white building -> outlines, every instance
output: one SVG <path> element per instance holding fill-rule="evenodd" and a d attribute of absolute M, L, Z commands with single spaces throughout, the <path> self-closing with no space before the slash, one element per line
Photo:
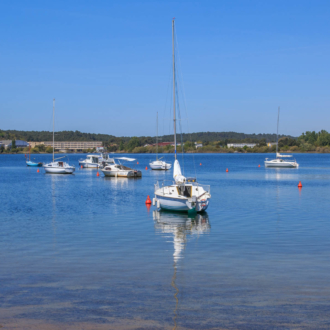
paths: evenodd
<path fill-rule="evenodd" d="M 246 146 L 249 148 L 252 148 L 256 146 L 256 144 L 254 143 L 230 143 L 226 145 L 228 146 L 226 147 L 231 148 L 242 148 Z"/>
<path fill-rule="evenodd" d="M 195 148 L 197 149 L 203 147 L 203 145 L 204 144 L 200 143 L 195 142 Z"/>

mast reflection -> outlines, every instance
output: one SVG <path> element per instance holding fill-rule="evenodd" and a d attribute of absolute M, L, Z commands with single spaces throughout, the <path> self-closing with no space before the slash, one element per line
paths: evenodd
<path fill-rule="evenodd" d="M 208 215 L 207 213 L 199 214 L 195 214 L 191 216 L 186 213 L 177 213 L 162 211 L 153 211 L 153 215 L 155 230 L 168 238 L 168 234 L 173 234 L 173 240 L 174 249 L 173 258 L 173 266 L 174 272 L 172 278 L 171 285 L 175 290 L 174 298 L 176 303 L 173 312 L 174 314 L 173 319 L 174 323 L 173 330 L 177 329 L 177 313 L 179 302 L 178 296 L 179 290 L 176 284 L 178 262 L 183 258 L 183 252 L 190 237 L 202 235 L 210 232 L 210 225 Z"/>

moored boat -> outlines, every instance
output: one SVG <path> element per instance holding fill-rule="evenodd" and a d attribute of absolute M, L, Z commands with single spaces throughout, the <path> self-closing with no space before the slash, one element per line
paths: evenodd
<path fill-rule="evenodd" d="M 104 166 L 101 170 L 104 175 L 108 177 L 124 177 L 131 178 L 142 177 L 142 172 L 138 170 L 130 168 L 120 163 L 126 161 L 127 161 L 131 162 L 136 160 L 132 158 L 123 157 L 119 157 L 112 160 L 118 160 L 118 163 L 114 162 L 113 164 L 108 164 Z"/>
<path fill-rule="evenodd" d="M 171 185 L 160 184 L 158 181 L 155 185 L 155 196 L 153 199 L 153 205 L 157 205 L 157 208 L 174 211 L 203 212 L 208 208 L 211 197 L 210 190 L 210 186 L 202 185 L 198 184 L 195 178 L 187 178 L 182 174 L 180 165 L 177 159 L 177 149 L 176 126 L 176 87 L 175 64 L 174 33 L 174 18 L 172 21 L 172 40 L 173 62 L 173 110 L 174 132 L 174 159 L 175 157 L 173 172 L 174 181 Z"/>
<path fill-rule="evenodd" d="M 158 111 L 157 113 L 157 122 L 156 127 L 157 125 L 156 143 L 156 160 L 150 163 L 149 164 L 151 169 L 154 170 L 167 170 L 171 169 L 172 165 L 170 163 L 166 163 L 166 162 L 158 158 Z"/>
<path fill-rule="evenodd" d="M 56 161 L 56 160 L 54 156 L 54 139 L 55 119 L 55 99 L 53 99 L 53 161 L 43 166 L 45 170 L 46 173 L 55 174 L 70 174 L 74 173 L 75 169 L 75 166 L 69 164 L 63 161 Z M 57 158 L 60 159 L 65 157 L 60 157 L 62 158 Z"/>
<path fill-rule="evenodd" d="M 101 164 L 100 158 L 103 158 L 99 155 L 88 155 L 87 154 L 86 159 L 82 160 L 84 159 L 79 160 L 79 165 L 82 166 L 84 167 L 82 168 L 98 168 Z"/>
<path fill-rule="evenodd" d="M 41 162 L 35 162 L 31 161 L 31 146 L 29 143 L 29 155 L 28 160 L 25 154 L 26 160 L 26 165 L 32 167 L 39 167 L 43 166 L 43 163 Z"/>
<path fill-rule="evenodd" d="M 279 153 L 278 150 L 278 135 L 279 125 L 280 107 L 278 107 L 278 113 L 277 128 L 277 132 L 276 151 L 276 158 L 274 159 L 268 160 L 268 158 L 266 158 L 264 163 L 265 167 L 282 168 L 297 168 L 300 166 L 299 165 L 293 157 L 292 155 L 284 155 Z M 289 158 L 288 160 L 282 159 L 284 158 Z"/>
<path fill-rule="evenodd" d="M 33 162 L 29 160 L 27 162 L 26 160 L 26 165 L 32 167 L 42 167 L 43 165 L 43 163 L 41 162 L 35 163 L 37 162 Z"/>

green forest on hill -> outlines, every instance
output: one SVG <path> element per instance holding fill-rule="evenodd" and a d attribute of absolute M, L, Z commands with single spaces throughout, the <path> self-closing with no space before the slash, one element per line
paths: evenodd
<path fill-rule="evenodd" d="M 276 148 L 275 144 L 268 148 L 267 142 L 276 142 L 276 134 L 248 134 L 232 132 L 198 132 L 200 133 L 184 134 L 178 136 L 178 143 L 183 143 L 184 152 L 194 152 L 203 153 L 214 152 L 218 153 L 225 152 L 274 152 Z M 156 147 L 152 145 L 156 142 L 156 137 L 117 137 L 112 135 L 104 134 L 84 133 L 77 131 L 63 131 L 55 133 L 56 141 L 102 141 L 108 152 L 115 152 L 152 153 L 156 152 Z M 279 151 L 284 152 L 322 152 L 326 153 L 330 152 L 330 134 L 324 130 L 319 131 L 321 132 L 307 131 L 297 138 L 290 136 L 279 135 Z M 0 130 L 0 140 L 23 140 L 31 142 L 52 141 L 52 132 L 42 131 L 30 131 Z M 227 143 L 256 143 L 257 145 L 253 148 L 227 148 Z M 33 148 L 32 152 L 53 152 L 51 147 L 38 146 Z M 170 153 L 174 151 L 173 147 L 169 145 L 168 146 L 159 148 L 159 152 Z M 160 141 L 165 142 L 169 142 L 173 141 L 173 135 L 160 136 Z M 202 143 L 204 147 L 196 149 L 194 144 L 195 142 Z M 28 152 L 26 150 L 19 150 L 15 149 L 7 152 Z M 0 152 L 6 152 L 4 149 L 0 147 Z M 178 152 L 181 152 L 181 146 L 178 146 Z M 83 152 L 90 152 L 93 150 L 86 150 Z"/>
<path fill-rule="evenodd" d="M 250 134 L 231 132 L 200 132 L 198 133 L 193 133 L 189 134 L 185 133 L 182 134 L 182 141 L 185 142 L 189 141 L 192 142 L 199 141 L 203 143 L 207 142 L 226 141 L 226 143 L 244 142 L 257 143 L 264 138 L 268 142 L 272 142 L 276 141 L 276 134 Z M 77 131 L 59 131 L 54 133 L 56 141 L 99 141 L 119 144 L 120 142 L 127 143 L 133 137 L 118 137 L 106 134 L 84 133 Z M 9 140 L 16 139 L 31 142 L 52 141 L 52 132 L 48 131 L 29 131 L 7 130 L 0 130 L 0 140 Z M 148 144 L 156 143 L 156 137 L 146 136 L 138 137 L 141 145 Z M 163 135 L 165 136 L 158 137 L 164 142 L 168 141 L 169 142 L 173 141 L 173 135 Z M 181 141 L 181 136 L 177 139 Z M 279 136 L 284 138 L 284 135 Z"/>

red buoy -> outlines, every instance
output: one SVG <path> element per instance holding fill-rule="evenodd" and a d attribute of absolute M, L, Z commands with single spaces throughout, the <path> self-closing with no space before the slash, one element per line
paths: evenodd
<path fill-rule="evenodd" d="M 226 172 L 229 172 L 228 168 L 227 167 Z"/>
<path fill-rule="evenodd" d="M 148 194 L 147 199 L 145 203 L 146 204 L 152 204 L 151 199 L 150 201 L 150 197 Z"/>
<path fill-rule="evenodd" d="M 148 170 L 148 167 L 146 166 L 145 170 Z"/>
<path fill-rule="evenodd" d="M 136 163 L 139 164 L 139 162 Z"/>
<path fill-rule="evenodd" d="M 83 167 L 83 165 L 81 165 L 81 170 Z"/>
<path fill-rule="evenodd" d="M 257 166 L 260 167 L 260 164 Z"/>
<path fill-rule="evenodd" d="M 200 163 L 200 166 L 202 166 L 202 163 Z"/>
<path fill-rule="evenodd" d="M 99 172 L 97 172 L 96 176 L 99 177 Z"/>
<path fill-rule="evenodd" d="M 40 172 L 38 168 L 37 171 L 38 174 Z"/>
<path fill-rule="evenodd" d="M 299 181 L 298 188 L 302 188 L 302 184 L 301 181 Z"/>

